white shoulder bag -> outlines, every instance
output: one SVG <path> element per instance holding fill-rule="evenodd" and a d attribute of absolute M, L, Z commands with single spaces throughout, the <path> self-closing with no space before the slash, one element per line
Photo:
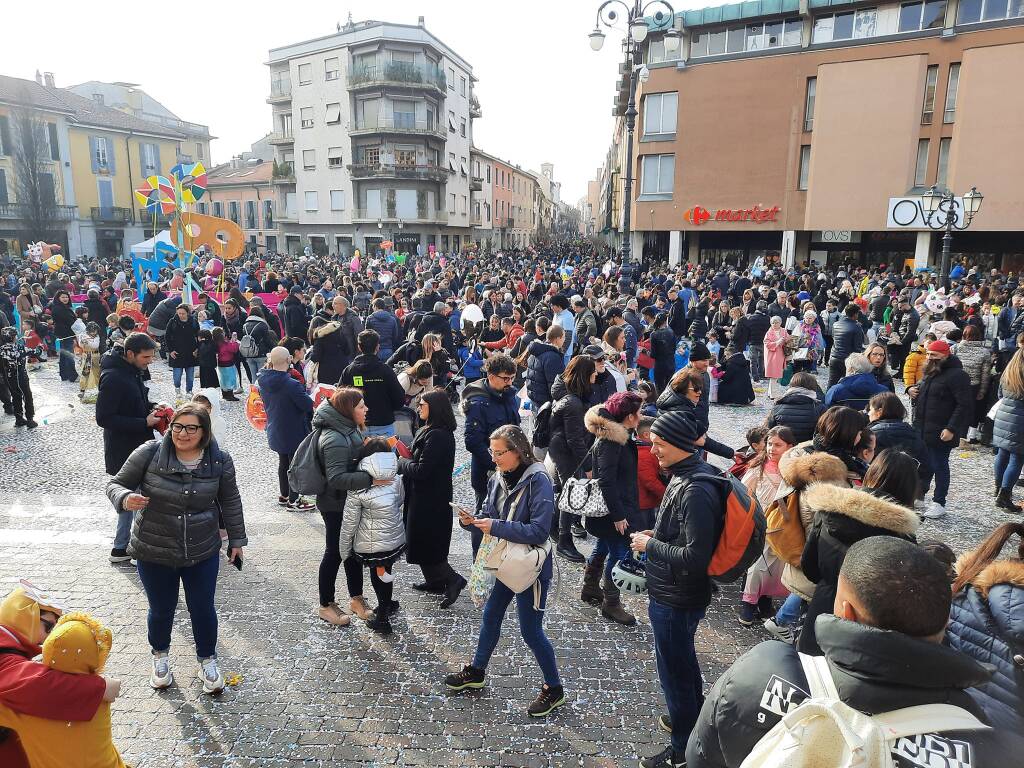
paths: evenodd
<path fill-rule="evenodd" d="M 500 581 L 517 595 L 538 583 L 538 579 L 551 548 L 550 539 L 541 546 L 512 542 L 499 538 L 484 564 L 487 569 L 495 571 L 495 578 Z M 520 499 L 529 487 L 529 483 L 511 499 L 505 521 L 511 522 Z M 535 608 L 539 609 L 539 589 L 535 593 Z"/>

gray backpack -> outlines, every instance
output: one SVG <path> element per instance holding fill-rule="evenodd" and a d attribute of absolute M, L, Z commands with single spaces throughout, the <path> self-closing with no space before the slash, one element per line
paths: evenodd
<path fill-rule="evenodd" d="M 304 438 L 297 448 L 292 458 L 288 471 L 288 481 L 290 489 L 294 492 L 305 495 L 320 495 L 327 489 L 327 480 L 319 446 L 322 429 L 315 429 Z"/>

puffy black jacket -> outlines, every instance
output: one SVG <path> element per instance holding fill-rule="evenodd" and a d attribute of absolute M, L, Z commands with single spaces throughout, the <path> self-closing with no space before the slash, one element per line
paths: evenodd
<path fill-rule="evenodd" d="M 958 445 L 958 439 L 964 437 L 973 420 L 975 403 L 970 384 L 970 379 L 959 359 L 951 354 L 942 364 L 938 372 L 922 380 L 918 385 L 918 391 L 913 410 L 913 425 L 928 446 Z M 943 429 L 950 429 L 954 435 L 953 441 L 944 442 L 939 438 Z"/>
<path fill-rule="evenodd" d="M 531 402 L 538 407 L 551 399 L 551 387 L 564 370 L 564 356 L 561 351 L 548 343 L 536 340 L 528 348 L 528 354 L 526 378 L 527 393 Z"/>
<path fill-rule="evenodd" d="M 365 435 L 356 428 L 354 423 L 339 413 L 328 400 L 324 400 L 313 414 L 312 430 L 321 430 L 318 446 L 319 454 L 322 458 L 327 485 L 323 493 L 317 495 L 316 504 L 321 513 L 327 512 L 340 514 L 344 508 L 349 490 L 365 490 L 371 486 L 373 479 L 369 473 L 357 469 L 358 461 L 357 457 Z"/>
<path fill-rule="evenodd" d="M 1004 394 L 997 405 L 994 421 L 992 443 L 994 447 L 1004 449 L 1016 454 L 1024 454 L 1024 399 L 1014 398 Z"/>
<path fill-rule="evenodd" d="M 848 548 L 862 539 L 874 536 L 890 535 L 913 541 L 918 525 L 917 515 L 911 510 L 857 488 L 844 488 L 819 482 L 808 487 L 800 497 L 800 504 L 813 514 L 813 524 L 808 531 L 800 565 L 805 576 L 816 585 L 797 646 L 802 653 L 822 655 L 816 637 L 814 620 L 821 614 L 833 613 L 839 574 Z"/>
<path fill-rule="evenodd" d="M 797 444 L 810 440 L 813 436 L 818 418 L 827 409 L 820 401 L 801 391 L 787 393 L 777 401 L 769 415 L 767 421 L 767 427 L 782 426 L 789 427 L 792 431 Z"/>
<path fill-rule="evenodd" d="M 439 313 L 431 311 L 424 314 L 418 326 L 414 337 L 417 342 L 421 342 L 424 336 L 429 333 L 434 333 L 441 337 L 443 347 L 453 357 L 456 353 L 451 325 L 447 317 Z"/>
<path fill-rule="evenodd" d="M 755 311 L 754 313 L 747 316 L 747 323 L 749 330 L 749 343 L 752 345 L 763 345 L 765 335 L 770 326 L 770 318 L 765 312 L 759 311 Z"/>
<path fill-rule="evenodd" d="M 718 403 L 724 405 L 732 404 L 739 405 L 747 405 L 753 402 L 755 397 L 750 376 L 750 364 L 741 352 L 736 352 L 726 362 L 724 368 L 724 374 L 719 381 L 718 392 Z"/>
<path fill-rule="evenodd" d="M 616 382 L 610 371 L 606 368 L 604 372 L 598 373 L 592 388 L 591 394 L 588 405 L 596 405 L 606 402 L 608 398 L 617 391 L 617 387 Z"/>
<path fill-rule="evenodd" d="M 308 341 L 306 335 L 308 330 L 309 320 L 306 307 L 297 296 L 289 295 L 281 304 L 278 309 L 278 313 L 285 336 L 300 338 Z"/>
<path fill-rule="evenodd" d="M 1024 564 L 1020 559 L 994 560 L 954 597 L 946 636 L 948 645 L 993 668 L 992 680 L 973 688 L 972 692 L 994 726 L 1024 733 L 1024 665 L 1020 661 L 1024 648 Z"/>
<path fill-rule="evenodd" d="M 550 419 L 550 438 L 548 453 L 555 464 L 559 481 L 563 482 L 586 467 L 581 465 L 594 440 L 585 425 L 584 421 L 587 405 L 576 394 L 566 393 L 553 404 Z"/>
<path fill-rule="evenodd" d="M 588 517 L 584 520 L 587 531 L 596 536 L 605 538 L 621 536 L 614 528 L 614 523 L 636 515 L 639 509 L 639 498 L 637 466 L 638 462 L 637 447 L 629 432 L 621 423 L 614 420 L 602 406 L 598 405 L 588 410 L 584 420 L 587 430 L 595 437 L 593 467 L 593 477 L 596 478 L 609 514 L 601 517 Z"/>
<path fill-rule="evenodd" d="M 661 328 L 650 334 L 650 353 L 654 360 L 656 369 L 673 371 L 675 367 L 675 338 L 670 328 Z"/>
<path fill-rule="evenodd" d="M 748 344 L 751 340 L 750 322 L 747 316 L 741 316 L 735 322 L 732 329 L 732 345 L 741 352 L 745 350 Z"/>
<path fill-rule="evenodd" d="M 95 412 L 96 423 L 103 429 L 104 463 L 107 474 L 114 475 L 119 472 L 127 459 L 135 449 L 153 438 L 153 429 L 147 425 L 146 419 L 156 405 L 148 400 L 148 390 L 144 382 L 142 371 L 126 360 L 121 347 L 114 347 L 101 357 L 101 368 Z"/>
<path fill-rule="evenodd" d="M 368 409 L 366 420 L 367 426 L 383 426 L 393 424 L 395 420 L 394 412 L 405 405 L 405 392 L 393 369 L 388 366 L 375 354 L 360 354 L 345 369 L 338 384 L 339 386 L 359 388 L 363 393 L 364 401 Z"/>
<path fill-rule="evenodd" d="M 853 708 L 870 715 L 905 707 L 937 703 L 959 705 L 984 721 L 984 713 L 965 689 L 984 683 L 990 675 L 980 663 L 946 646 L 823 614 L 816 621 L 817 639 L 828 661 L 841 700 Z M 794 646 L 769 640 L 748 651 L 720 677 L 705 700 L 686 749 L 686 768 L 737 768 L 760 739 L 808 696 L 809 686 Z M 903 751 L 898 756 L 900 766 L 955 766 L 975 768 L 1001 768 L 1018 762 L 1009 756 L 1024 754 L 1024 738 L 1010 732 L 994 730 L 951 731 L 900 741 Z M 952 758 L 964 754 L 965 760 Z"/>
<path fill-rule="evenodd" d="M 158 303 L 149 316 L 148 331 L 157 336 L 162 336 L 168 324 L 175 313 L 176 307 L 182 303 L 182 299 L 181 295 L 174 295 L 163 300 Z"/>
<path fill-rule="evenodd" d="M 464 438 L 466 449 L 470 451 L 476 464 L 490 467 L 492 463 L 488 454 L 490 434 L 501 425 L 518 425 L 520 421 L 518 410 L 518 400 L 514 389 L 510 387 L 499 393 L 489 386 L 486 377 L 468 385 L 461 392 L 461 406 L 465 416 Z"/>
<path fill-rule="evenodd" d="M 164 339 L 164 344 L 168 354 L 168 363 L 171 368 L 187 368 L 196 366 L 198 362 L 198 324 L 192 315 L 187 320 L 181 321 L 176 315 L 171 318 L 166 328 Z"/>
<path fill-rule="evenodd" d="M 865 332 L 860 323 L 843 315 L 835 323 L 832 330 L 833 344 L 830 361 L 844 361 L 850 354 L 863 351 L 865 340 Z"/>
<path fill-rule="evenodd" d="M 663 605 L 680 608 L 706 608 L 711 599 L 712 585 L 707 569 L 722 530 L 722 503 L 721 492 L 712 480 L 691 478 L 698 474 L 720 475 L 719 471 L 694 454 L 669 468 L 672 478 L 667 488 L 658 512 L 653 537 L 647 544 L 646 576 L 649 598 Z"/>
<path fill-rule="evenodd" d="M 903 420 L 891 419 L 880 419 L 870 424 L 869 429 L 875 436 L 875 455 L 888 448 L 898 449 L 910 455 L 919 462 L 919 472 L 922 476 L 930 474 L 931 463 L 925 444 L 920 435 L 912 426 Z"/>
<path fill-rule="evenodd" d="M 213 439 L 208 445 L 197 468 L 190 471 L 178 460 L 169 430 L 162 439 L 149 441 L 134 451 L 117 474 L 108 482 L 106 492 L 116 511 L 123 512 L 123 502 L 129 494 L 138 492 L 150 499 L 147 507 L 135 514 L 128 551 L 137 560 L 177 568 L 186 567 L 220 554 L 219 518 L 223 518 L 229 539 L 229 547 L 243 547 L 247 542 L 242 505 L 236 482 L 234 465 L 230 455 L 219 448 Z"/>
<path fill-rule="evenodd" d="M 274 346 L 275 342 L 270 326 L 265 319 L 257 315 L 251 314 L 243 324 L 243 335 L 250 335 L 256 344 L 257 353 L 256 357 L 266 356 Z"/>
<path fill-rule="evenodd" d="M 367 317 L 365 325 L 367 329 L 375 330 L 380 338 L 380 346 L 378 354 L 381 359 L 387 359 L 403 342 L 400 326 L 394 314 L 385 310 L 376 310 Z"/>

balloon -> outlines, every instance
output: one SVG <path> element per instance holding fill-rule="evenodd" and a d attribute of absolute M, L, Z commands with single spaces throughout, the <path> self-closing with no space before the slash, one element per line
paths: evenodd
<path fill-rule="evenodd" d="M 217 277 L 221 275 L 225 266 L 221 260 L 214 258 L 209 261 L 206 265 L 205 270 L 206 275 L 213 277 Z"/>
<path fill-rule="evenodd" d="M 382 271 L 379 275 L 379 280 L 383 286 L 387 286 L 394 278 L 394 274 L 389 271 Z"/>
<path fill-rule="evenodd" d="M 267 419 L 264 405 L 258 389 L 253 385 L 246 401 L 245 411 L 247 419 L 254 428 L 259 431 L 264 431 L 266 427 L 266 423 Z"/>
<path fill-rule="evenodd" d="M 461 317 L 463 322 L 467 321 L 476 323 L 484 321 L 484 316 L 481 308 L 475 304 L 469 304 L 463 309 Z"/>
<path fill-rule="evenodd" d="M 50 272 L 56 272 L 64 265 L 64 256 L 58 253 L 51 256 L 43 262 Z"/>

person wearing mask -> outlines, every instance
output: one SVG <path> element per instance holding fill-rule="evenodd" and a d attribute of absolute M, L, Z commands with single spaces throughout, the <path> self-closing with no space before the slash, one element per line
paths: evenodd
<path fill-rule="evenodd" d="M 440 604 L 445 609 L 454 604 L 467 582 L 449 563 L 452 528 L 451 524 L 456 422 L 450 399 L 444 391 L 435 389 L 424 394 L 418 402 L 418 415 L 421 425 L 412 442 L 410 459 L 401 459 L 399 468 L 406 485 L 406 561 L 420 567 L 425 581 L 412 585 L 418 591 L 445 595 Z"/>
<path fill-rule="evenodd" d="M 817 617 L 816 634 L 842 702 L 869 716 L 911 706 L 950 703 L 985 721 L 985 713 L 967 690 L 988 680 L 990 673 L 976 660 L 942 644 L 950 612 L 951 592 L 945 568 L 931 553 L 900 537 L 881 536 L 862 539 L 848 549 L 840 571 L 832 614 Z M 739 768 L 761 738 L 781 721 L 784 715 L 809 698 L 810 687 L 796 648 L 772 641 L 760 643 L 734 663 L 715 683 L 705 702 L 686 749 L 685 768 Z M 927 734 L 902 741 L 912 751 L 910 759 L 935 755 L 939 765 L 951 765 L 949 755 L 967 754 L 972 768 L 995 768 L 1006 764 L 1008 756 L 1024 753 L 1024 737 L 1006 730 L 980 728 Z M 790 695 L 781 700 L 765 695 L 779 680 Z M 796 749 L 793 760 L 813 759 Z"/>
<path fill-rule="evenodd" d="M 631 534 L 631 550 L 646 554 L 646 573 L 649 603 L 648 612 L 654 637 L 658 677 L 668 710 L 667 725 L 671 730 L 671 744 L 660 753 L 639 761 L 643 768 L 676 768 L 685 765 L 686 744 L 703 704 L 702 677 L 694 643 L 695 634 L 711 600 L 712 586 L 707 570 L 722 529 L 721 490 L 707 475 L 715 476 L 718 471 L 700 458 L 699 442 L 703 436 L 697 421 L 691 413 L 675 411 L 658 416 L 652 427 L 652 450 L 660 465 L 671 477 L 654 529 Z"/>
<path fill-rule="evenodd" d="M 766 423 L 769 428 L 776 426 L 785 426 L 792 430 L 796 444 L 811 440 L 818 420 L 826 408 L 821 401 L 817 381 L 813 375 L 807 372 L 801 372 L 793 376 L 784 396 L 778 399 L 769 414 Z"/>
<path fill-rule="evenodd" d="M 497 429 L 489 437 L 489 452 L 494 458 L 497 470 L 489 480 L 485 503 L 480 515 L 476 516 L 464 508 L 459 510 L 460 522 L 464 528 L 471 528 L 500 540 L 537 547 L 546 546 L 554 502 L 554 494 L 549 476 L 533 455 L 529 440 L 518 426 L 508 425 Z M 544 681 L 538 696 L 526 707 L 530 717 L 544 717 L 566 702 L 553 648 L 543 629 L 544 611 L 553 571 L 551 557 L 547 554 L 534 586 L 516 594 L 501 581 L 496 580 L 482 612 L 480 633 L 472 662 L 445 678 L 446 689 L 454 693 L 485 687 L 487 666 L 500 638 L 502 623 L 510 603 L 515 600 L 521 633 L 541 669 Z"/>
<path fill-rule="evenodd" d="M 149 604 L 148 637 L 153 656 L 150 685 L 157 690 L 171 686 L 173 679 L 168 653 L 180 585 L 184 587 L 199 663 L 199 678 L 207 695 L 222 692 L 225 682 L 216 660 L 217 618 L 214 600 L 221 557 L 222 542 L 217 519 L 223 519 L 228 535 L 228 560 L 240 568 L 247 541 L 243 511 L 231 456 L 214 442 L 209 411 L 197 404 L 188 402 L 175 412 L 164 438 L 147 442 L 135 450 L 107 486 L 107 495 L 116 511 L 136 513 L 127 552 L 137 560 L 138 573 Z"/>
<path fill-rule="evenodd" d="M 402 343 L 403 339 L 400 326 L 394 314 L 386 309 L 385 299 L 377 297 L 372 304 L 373 312 L 366 318 L 366 329 L 375 331 L 380 339 L 380 344 L 378 354 L 381 360 L 387 360 Z"/>
<path fill-rule="evenodd" d="M 368 436 L 394 437 L 395 433 L 395 412 L 405 406 L 405 392 L 393 369 L 386 365 L 379 357 L 379 338 L 375 330 L 364 330 L 358 335 L 357 342 L 360 353 L 345 369 L 337 386 L 354 387 L 363 392 L 365 402 L 369 410 L 366 419 Z"/>
<path fill-rule="evenodd" d="M 859 306 L 853 301 L 846 305 L 842 315 L 833 326 L 833 343 L 829 365 L 828 388 L 832 387 L 846 374 L 845 361 L 851 354 L 861 352 L 865 342 L 865 331 L 859 320 L 861 313 Z"/>
<path fill-rule="evenodd" d="M 489 452 L 489 434 L 502 425 L 519 425 L 518 400 L 513 386 L 516 370 L 515 362 L 503 353 L 489 357 L 484 367 L 486 377 L 464 387 L 461 396 L 461 405 L 465 418 L 464 437 L 466 449 L 471 453 L 471 483 L 475 493 L 477 506 L 481 506 L 486 498 L 488 473 L 495 467 Z"/>
<path fill-rule="evenodd" d="M 859 540 L 873 536 L 890 535 L 914 542 L 919 520 L 913 509 L 918 489 L 916 459 L 896 449 L 888 449 L 878 454 L 867 470 L 861 488 L 842 488 L 825 484 L 812 485 L 800 499 L 813 515 L 813 522 L 809 530 L 800 563 L 803 573 L 815 586 L 797 646 L 801 653 L 821 656 L 821 649 L 816 639 L 815 620 L 819 615 L 830 613 L 835 601 L 839 572 L 848 548 Z"/>
<path fill-rule="evenodd" d="M 614 622 L 630 626 L 636 624 L 636 618 L 622 606 L 619 589 L 612 580 L 612 570 L 619 561 L 629 556 L 629 539 L 625 536 L 630 519 L 635 519 L 639 513 L 638 466 L 637 447 L 632 434 L 639 424 L 642 399 L 632 391 L 612 394 L 603 404 L 596 405 L 587 411 L 584 420 L 586 428 L 594 437 L 593 454 L 593 472 L 608 511 L 606 516 L 585 518 L 586 531 L 597 538 L 597 542 L 584 570 L 581 600 L 600 605 L 602 616 Z"/>
<path fill-rule="evenodd" d="M 292 356 L 284 346 L 273 347 L 268 356 L 268 365 L 259 371 L 257 382 L 266 413 L 266 435 L 270 449 L 277 454 L 279 491 L 278 504 L 294 511 L 304 512 L 313 509 L 315 505 L 289 488 L 288 470 L 295 452 L 301 442 L 310 432 L 310 422 L 313 412 L 313 402 L 303 385 L 290 374 Z"/>
<path fill-rule="evenodd" d="M 1024 466 L 1024 354 L 1017 352 L 1012 357 L 1000 377 L 1000 398 L 995 407 L 992 443 L 997 452 L 994 464 L 995 480 L 996 507 L 1017 514 L 1022 512 L 1021 507 L 1013 502 L 1012 492 Z"/>
<path fill-rule="evenodd" d="M 971 689 L 972 696 L 982 708 L 993 726 L 1019 734 L 1024 733 L 1024 680 L 1020 672 L 1020 639 L 1024 631 L 1024 543 L 1018 544 L 1016 552 L 1003 559 L 1000 555 L 1007 542 L 1014 536 L 1024 542 L 1024 525 L 1018 522 L 1000 524 L 976 549 L 964 554 L 956 563 L 957 574 L 953 586 L 953 601 L 946 633 L 947 645 L 996 670 L 991 679 Z"/>
<path fill-rule="evenodd" d="M 959 440 L 965 437 L 976 405 L 971 397 L 970 378 L 957 357 L 952 355 L 950 345 L 943 341 L 935 341 L 928 344 L 923 380 L 906 391 L 913 404 L 913 427 L 921 436 L 929 452 L 930 467 L 921 489 L 927 492 L 934 474 L 935 486 L 931 503 L 922 514 L 927 518 L 936 519 L 946 515 L 945 507 L 950 481 L 949 459 L 951 451 L 959 445 Z"/>
<path fill-rule="evenodd" d="M 159 420 L 157 413 L 160 406 L 150 401 L 148 389 L 144 382 L 144 376 L 150 364 L 156 357 L 156 343 L 146 333 L 131 333 L 122 346 L 113 346 L 101 359 L 101 371 L 95 411 L 96 424 L 103 429 L 104 468 L 108 475 L 116 475 L 136 448 L 153 439 L 153 431 Z M 131 559 L 127 552 L 133 517 L 128 511 L 119 512 L 110 558 L 111 563 L 123 563 Z"/>

